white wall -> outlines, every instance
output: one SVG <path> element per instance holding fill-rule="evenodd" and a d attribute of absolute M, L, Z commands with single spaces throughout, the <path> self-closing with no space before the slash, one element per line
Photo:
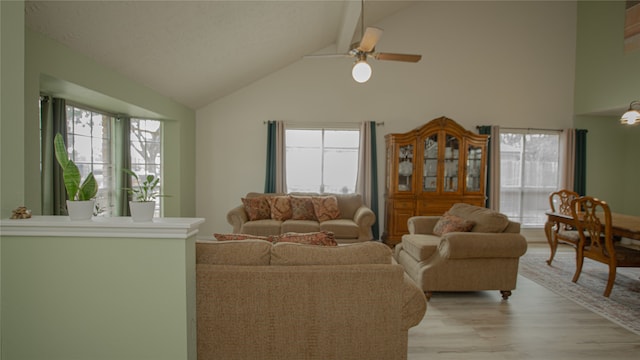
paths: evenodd
<path fill-rule="evenodd" d="M 240 198 L 250 191 L 263 191 L 265 172 L 266 127 L 263 122 L 269 120 L 282 120 L 292 122 L 357 122 L 372 120 L 386 123 L 378 131 L 380 207 L 383 211 L 384 134 L 406 132 L 444 114 L 474 132 L 477 125 L 498 125 L 506 127 L 547 128 L 558 129 L 572 127 L 576 24 L 576 5 L 572 2 L 430 2 L 416 2 L 416 4 L 375 25 L 386 30 L 377 47 L 379 51 L 423 54 L 422 62 L 415 64 L 371 61 L 374 76 L 367 84 L 357 84 L 350 77 L 351 63 L 350 59 L 303 59 L 239 91 L 198 110 L 196 114 L 196 216 L 206 218 L 206 223 L 201 227 L 200 237 L 208 237 L 214 232 L 229 232 L 231 228 L 226 221 L 226 211 L 241 203 Z"/>

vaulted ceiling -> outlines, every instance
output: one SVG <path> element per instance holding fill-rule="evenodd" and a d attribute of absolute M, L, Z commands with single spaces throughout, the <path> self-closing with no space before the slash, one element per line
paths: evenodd
<path fill-rule="evenodd" d="M 235 1 L 136 1 L 25 1 L 26 26 L 32 30 L 45 35 L 159 93 L 193 109 L 197 109 L 293 63 L 300 60 L 304 55 L 319 52 L 347 52 L 351 43 L 360 38 L 360 0 Z M 412 1 L 381 0 L 367 0 L 364 4 L 365 24 L 370 25 L 412 4 Z"/>

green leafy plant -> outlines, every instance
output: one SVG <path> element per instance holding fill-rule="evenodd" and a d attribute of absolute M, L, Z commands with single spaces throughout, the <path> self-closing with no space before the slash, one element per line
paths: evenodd
<path fill-rule="evenodd" d="M 68 157 L 67 149 L 62 136 L 59 132 L 54 139 L 55 156 L 63 171 L 64 184 L 70 201 L 84 201 L 93 199 L 96 195 L 98 190 L 98 184 L 92 172 L 90 172 L 83 182 L 79 170 L 75 163 Z"/>
<path fill-rule="evenodd" d="M 143 177 L 143 181 L 141 183 L 140 178 L 137 174 L 132 171 L 128 169 L 123 169 L 126 173 L 130 175 L 136 180 L 137 184 L 137 188 L 124 188 L 134 197 L 135 201 L 144 202 L 154 201 L 157 197 L 165 197 L 168 195 L 161 195 L 157 189 L 159 185 L 160 178 L 159 178 L 152 174 L 147 175 Z"/>

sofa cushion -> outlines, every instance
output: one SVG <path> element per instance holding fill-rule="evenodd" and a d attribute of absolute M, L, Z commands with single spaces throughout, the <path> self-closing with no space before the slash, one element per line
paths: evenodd
<path fill-rule="evenodd" d="M 265 236 L 273 235 L 277 235 L 281 234 L 281 225 L 284 223 L 281 221 L 268 219 L 266 220 L 259 220 L 247 222 L 243 224 L 240 229 L 240 233 L 247 234 L 253 234 Z"/>
<path fill-rule="evenodd" d="M 337 198 L 334 196 L 313 196 L 312 199 L 312 203 L 314 208 L 314 212 L 318 221 L 322 222 L 324 221 L 336 219 L 340 217 L 340 212 L 338 206 Z"/>
<path fill-rule="evenodd" d="M 441 239 L 439 236 L 422 234 L 406 234 L 402 236 L 402 248 L 413 258 L 418 262 L 430 258 L 436 251 Z"/>
<path fill-rule="evenodd" d="M 277 243 L 272 246 L 271 251 L 271 265 L 343 265 L 366 264 L 391 264 L 392 254 L 390 248 L 381 243 L 369 241 L 361 243 L 338 246 L 318 246 L 290 243 Z"/>
<path fill-rule="evenodd" d="M 334 233 L 337 238 L 342 239 L 357 239 L 359 236 L 359 226 L 353 220 L 347 219 L 336 219 L 322 222 L 319 225 L 319 229 L 323 231 L 329 231 Z"/>
<path fill-rule="evenodd" d="M 500 233 L 504 231 L 509 224 L 509 220 L 507 216 L 498 212 L 485 208 L 462 203 L 457 203 L 452 206 L 448 212 L 450 214 L 475 222 L 475 225 L 471 231 L 473 232 L 494 233 Z"/>
<path fill-rule="evenodd" d="M 317 221 L 317 217 L 316 217 L 311 196 L 290 196 L 291 205 L 292 211 L 292 220 L 312 220 Z"/>
<path fill-rule="evenodd" d="M 262 196 L 261 197 L 249 198 L 242 198 L 243 205 L 250 221 L 265 219 L 270 219 L 271 217 L 270 207 L 266 197 Z"/>
<path fill-rule="evenodd" d="M 281 228 L 281 233 L 293 232 L 297 233 L 316 232 L 320 231 L 320 227 L 318 221 L 308 220 L 295 220 L 291 219 L 283 222 Z"/>
<path fill-rule="evenodd" d="M 333 233 L 324 231 L 319 232 L 303 233 L 295 233 L 291 232 L 276 236 L 270 236 L 269 238 L 272 242 L 277 243 L 281 243 L 285 242 L 311 245 L 328 246 L 337 246 L 337 242 L 335 241 L 335 237 Z"/>
<path fill-rule="evenodd" d="M 438 220 L 433 229 L 433 234 L 440 236 L 447 233 L 452 232 L 469 232 L 473 228 L 475 224 L 473 221 L 467 220 L 458 216 L 452 215 L 447 212 Z"/>
<path fill-rule="evenodd" d="M 196 264 L 231 265 L 270 265 L 270 260 L 272 243 L 262 240 L 213 241 L 197 240 L 196 243 Z"/>
<path fill-rule="evenodd" d="M 270 207 L 271 219 L 283 221 L 292 218 L 292 211 L 291 204 L 289 196 L 271 196 L 266 198 Z"/>
<path fill-rule="evenodd" d="M 248 234 L 240 234 L 236 233 L 228 234 L 214 233 L 214 237 L 219 241 L 247 240 L 252 239 L 257 240 L 272 241 L 270 237 L 268 236 L 264 236 Z"/>

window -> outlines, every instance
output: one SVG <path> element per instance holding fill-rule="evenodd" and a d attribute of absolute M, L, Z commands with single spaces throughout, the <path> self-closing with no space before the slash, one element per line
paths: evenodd
<path fill-rule="evenodd" d="M 533 133 L 526 131 L 502 130 L 500 134 L 500 182 L 501 186 L 500 195 L 500 211 L 507 215 L 510 219 L 519 222 L 525 227 L 538 227 L 543 226 L 546 220 L 545 212 L 548 208 L 548 194 L 559 188 L 560 174 L 559 170 L 560 138 L 560 132 L 549 131 Z"/>
<path fill-rule="evenodd" d="M 138 174 L 151 174 L 157 177 L 161 178 L 161 125 L 160 121 L 140 119 L 131 119 L 131 131 L 130 135 L 131 141 L 130 149 L 131 165 L 131 170 Z M 156 199 L 156 207 L 154 216 L 159 216 L 162 197 Z M 158 188 L 159 193 L 162 193 L 162 182 Z"/>
<path fill-rule="evenodd" d="M 285 134 L 286 140 L 286 156 L 287 192 L 349 193 L 354 193 L 356 185 L 358 168 L 360 133 L 358 129 L 287 129 Z"/>
<path fill-rule="evenodd" d="M 99 209 L 110 209 L 114 207 L 114 190 L 113 166 L 111 155 L 111 131 L 114 118 L 107 115 L 72 106 L 66 106 L 67 120 L 67 147 L 71 149 L 70 159 L 77 164 L 83 180 L 92 171 L 98 184 L 98 193 L 95 198 Z"/>
<path fill-rule="evenodd" d="M 92 111 L 78 106 L 67 105 L 67 145 L 71 151 L 70 157 L 79 167 L 83 179 L 92 171 L 97 181 L 99 189 L 96 200 L 101 215 L 116 215 L 116 194 L 122 189 L 116 189 L 116 166 L 114 158 L 117 133 L 113 130 L 116 116 Z M 144 119 L 131 119 L 129 133 L 130 141 L 129 150 L 131 165 L 131 170 L 140 175 L 152 174 L 161 178 L 161 151 L 162 127 L 160 121 Z M 160 215 L 161 197 L 156 202 L 156 216 Z"/>

